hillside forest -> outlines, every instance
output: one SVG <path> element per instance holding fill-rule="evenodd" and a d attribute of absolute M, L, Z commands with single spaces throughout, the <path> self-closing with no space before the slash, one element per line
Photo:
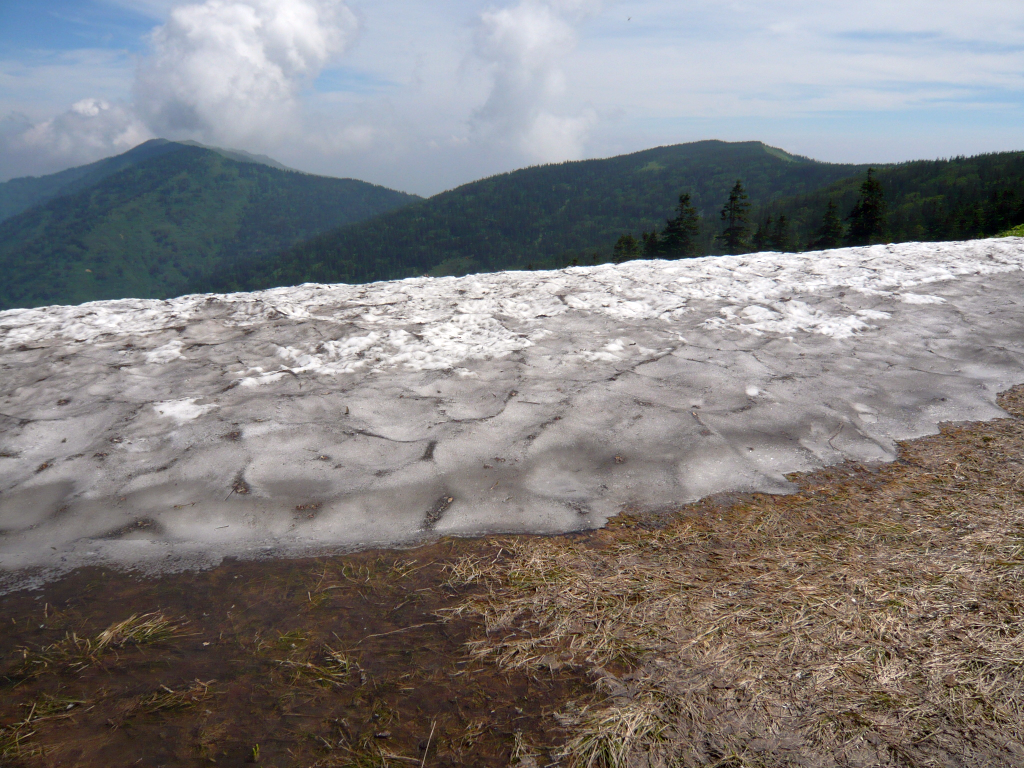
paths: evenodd
<path fill-rule="evenodd" d="M 598 161 L 543 166 L 474 183 L 356 225 L 341 228 L 266 259 L 237 261 L 195 288 L 216 291 L 253 289 L 306 282 L 366 282 L 421 274 L 454 275 L 505 269 L 543 269 L 642 258 L 677 258 L 761 251 L 801 251 L 886 242 L 959 240 L 997 235 L 1024 221 L 1024 151 L 883 166 L 835 166 L 789 155 L 759 143 L 700 142 Z"/>
<path fill-rule="evenodd" d="M 790 154 L 759 142 L 705 141 L 652 149 L 606 159 L 575 161 L 528 168 L 473 182 L 370 220 L 330 232 L 269 258 L 233 262 L 193 288 L 204 291 L 247 290 L 306 282 L 366 282 L 420 275 L 455 275 L 506 269 L 540 269 L 611 258 L 612 245 L 621 233 L 659 228 L 681 190 L 687 191 L 703 222 L 711 220 L 739 176 L 753 205 L 764 206 L 798 195 L 807 195 L 865 170 L 866 166 L 824 163 Z M 699 251 L 712 252 L 715 233 L 705 226 L 701 229 Z"/>
<path fill-rule="evenodd" d="M 276 253 L 322 232 L 381 214 L 420 198 L 356 180 L 331 178 L 296 172 L 249 160 L 241 154 L 177 143 L 154 141 L 117 158 L 41 179 L 19 179 L 0 185 L 0 199 L 6 200 L 10 212 L 27 203 L 28 207 L 0 222 L 0 309 L 127 297 L 162 298 L 179 295 L 221 265 Z"/>
<path fill-rule="evenodd" d="M 620 236 L 612 250 L 612 260 L 618 262 L 634 258 L 682 258 L 721 253 L 734 254 L 765 251 L 794 252 L 895 242 L 967 240 L 1001 235 L 1024 223 L 1024 152 L 940 161 L 908 163 L 879 169 L 869 168 L 863 177 L 852 177 L 809 195 L 780 200 L 753 213 L 741 179 L 737 181 L 719 212 L 719 222 L 702 220 L 685 192 L 681 194 L 673 216 L 662 229 L 642 232 L 639 239 L 629 232 Z M 714 232 L 711 248 L 704 229 Z"/>

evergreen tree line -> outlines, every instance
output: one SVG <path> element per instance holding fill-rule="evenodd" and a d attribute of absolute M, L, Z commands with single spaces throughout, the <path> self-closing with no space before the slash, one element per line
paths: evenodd
<path fill-rule="evenodd" d="M 860 189 L 860 196 L 843 222 L 834 200 L 830 199 L 819 226 L 813 237 L 806 245 L 806 250 L 834 248 L 844 245 L 855 246 L 885 242 L 887 233 L 887 209 L 884 190 L 870 167 Z M 751 203 L 741 180 L 737 180 L 720 212 L 721 230 L 714 238 L 726 255 L 752 252 L 797 250 L 786 215 L 780 214 L 774 218 L 770 213 L 753 227 L 750 222 Z M 643 232 L 639 241 L 631 234 L 622 235 L 613 247 L 613 259 L 616 263 L 637 258 L 689 258 L 705 255 L 700 247 L 701 217 L 692 203 L 690 193 L 682 193 L 679 198 L 674 217 L 668 220 L 663 231 Z"/>
<path fill-rule="evenodd" d="M 700 234 L 713 223 L 700 217 L 690 202 L 690 194 L 681 194 L 674 218 L 668 220 L 664 231 L 643 232 L 639 240 L 628 234 L 620 237 L 613 250 L 613 260 L 617 262 L 635 258 L 687 258 L 715 253 L 736 254 L 765 251 L 793 252 L 916 240 L 930 241 L 966 239 L 994 236 L 1024 222 L 1024 196 L 1018 190 L 1022 185 L 1016 179 L 1006 179 L 1010 188 L 992 189 L 998 181 L 989 180 L 987 196 L 954 188 L 952 194 L 925 196 L 902 179 L 894 178 L 894 185 L 909 187 L 897 190 L 895 210 L 891 210 L 885 190 L 874 169 L 869 168 L 859 184 L 855 201 L 844 217 L 833 196 L 829 195 L 823 212 L 815 219 L 808 214 L 807 200 L 782 201 L 776 207 L 801 214 L 800 232 L 795 232 L 790 217 L 778 210 L 773 214 L 769 205 L 758 222 L 752 223 L 751 206 L 742 180 L 737 180 L 719 214 L 719 224 L 712 240 Z M 850 197 L 846 190 L 836 190 L 835 195 Z"/>

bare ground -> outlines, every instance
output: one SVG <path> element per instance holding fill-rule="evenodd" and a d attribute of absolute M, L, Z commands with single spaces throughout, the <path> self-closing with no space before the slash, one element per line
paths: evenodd
<path fill-rule="evenodd" d="M 1014 766 L 1024 764 L 1024 392 L 1016 387 L 1000 399 L 1012 417 L 982 424 L 944 425 L 941 434 L 902 444 L 899 461 L 881 466 L 844 465 L 792 478 L 801 490 L 791 496 L 735 495 L 716 497 L 660 515 L 623 514 L 604 530 L 573 537 L 522 537 L 440 542 L 414 551 L 364 553 L 327 559 L 225 564 L 210 571 L 151 579 L 97 570 L 82 570 L 44 589 L 0 597 L 0 766 L 169 766 L 257 764 L 271 766 L 689 766 Z"/>

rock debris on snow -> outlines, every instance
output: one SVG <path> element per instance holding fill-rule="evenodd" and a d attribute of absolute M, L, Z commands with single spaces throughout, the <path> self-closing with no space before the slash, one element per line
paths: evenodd
<path fill-rule="evenodd" d="M 723 490 L 787 491 L 785 474 L 845 460 L 892 460 L 895 441 L 934 432 L 939 421 L 988 419 L 1002 415 L 994 394 L 1024 380 L 1024 238 L 957 243 L 891 245 L 800 254 L 764 254 L 445 278 L 421 278 L 367 285 L 306 285 L 245 294 L 188 296 L 171 300 L 126 300 L 0 312 L 0 566 L 9 587 L 85 564 L 110 562 L 155 570 L 207 565 L 227 555 L 298 554 L 414 542 L 428 535 L 568 531 L 601 525 L 626 504 L 654 510 Z"/>

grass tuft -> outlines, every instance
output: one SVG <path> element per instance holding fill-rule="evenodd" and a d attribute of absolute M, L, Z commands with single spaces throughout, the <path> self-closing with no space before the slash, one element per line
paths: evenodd
<path fill-rule="evenodd" d="M 203 682 L 197 679 L 187 689 L 175 690 L 165 686 L 161 686 L 161 690 L 157 691 L 144 699 L 140 704 L 139 708 L 143 713 L 151 714 L 163 711 L 187 709 L 208 700 L 212 695 L 210 688 L 214 681 Z"/>
<path fill-rule="evenodd" d="M 516 730 L 513 735 L 513 742 L 509 764 L 511 768 L 539 768 L 538 760 L 540 757 L 540 752 L 527 740 L 522 731 Z"/>
<path fill-rule="evenodd" d="M 299 661 L 287 660 L 277 661 L 282 666 L 287 667 L 293 670 L 297 678 L 304 678 L 325 687 L 340 686 L 348 683 L 353 672 L 358 670 L 358 664 L 343 652 L 335 650 L 325 645 L 321 650 L 316 661 Z"/>
<path fill-rule="evenodd" d="M 623 705 L 604 708 L 584 715 L 574 729 L 574 735 L 561 751 L 560 757 L 567 758 L 573 768 L 624 768 L 639 755 L 658 758 L 668 729 L 665 710 L 654 698 L 647 697 Z M 648 760 L 648 764 L 657 764 L 652 760 Z"/>
<path fill-rule="evenodd" d="M 122 648 L 128 645 L 146 645 L 165 641 L 181 635 L 181 626 L 170 621 L 159 612 L 140 615 L 134 615 L 123 621 L 112 625 L 93 638 L 82 638 L 72 631 L 56 643 L 34 650 L 27 647 L 21 648 L 22 660 L 9 675 L 15 678 L 33 677 L 46 673 L 58 673 L 73 674 L 97 663 L 109 651 Z"/>
<path fill-rule="evenodd" d="M 134 615 L 127 619 L 109 627 L 97 636 L 95 644 L 98 649 L 119 648 L 129 644 L 136 645 L 144 645 L 168 640 L 180 634 L 180 627 L 168 620 L 160 613 L 150 613 L 141 615 Z"/>
<path fill-rule="evenodd" d="M 34 725 L 39 722 L 65 719 L 75 714 L 72 710 L 87 702 L 81 700 L 45 694 L 38 701 L 23 705 L 28 711 L 24 719 L 0 728 L 0 766 L 4 759 L 17 758 L 39 753 L 38 749 L 32 750 L 27 748 L 26 744 L 35 734 Z"/>

